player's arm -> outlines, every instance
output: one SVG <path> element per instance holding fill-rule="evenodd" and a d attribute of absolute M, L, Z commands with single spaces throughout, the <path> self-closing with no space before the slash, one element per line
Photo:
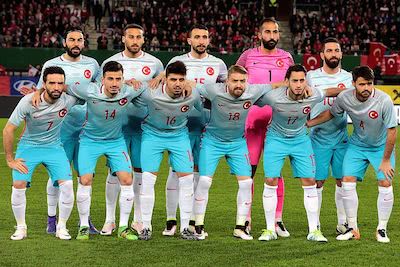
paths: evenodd
<path fill-rule="evenodd" d="M 321 124 L 332 119 L 334 117 L 330 111 L 331 110 L 326 110 L 318 115 L 318 116 L 313 119 L 307 121 L 306 124 L 307 127 L 313 127 L 317 125 Z"/>
<path fill-rule="evenodd" d="M 243 52 L 238 59 L 236 63 L 236 65 L 239 65 L 243 67 L 246 67 L 246 63 L 248 55 L 248 54 L 250 50 L 247 50 Z"/>
<path fill-rule="evenodd" d="M 340 88 L 334 87 L 333 88 L 329 88 L 325 89 L 325 96 L 328 97 L 335 97 L 341 92 L 345 89 L 344 88 Z"/>
<path fill-rule="evenodd" d="M 14 159 L 13 150 L 13 148 L 15 132 L 18 127 L 9 122 L 8 121 L 3 131 L 3 143 L 6 161 L 8 166 L 9 167 L 18 171 L 21 173 L 26 174 L 28 173 L 28 169 L 24 162 L 23 158 Z"/>
<path fill-rule="evenodd" d="M 160 83 L 164 80 L 165 80 L 165 71 L 160 72 L 155 78 L 154 78 L 148 82 L 149 87 L 152 89 L 156 89 Z"/>
<path fill-rule="evenodd" d="M 393 179 L 394 177 L 394 170 L 392 164 L 391 166 L 390 158 L 392 154 L 396 141 L 397 134 L 397 130 L 396 127 L 392 127 L 394 128 L 388 128 L 387 131 L 387 135 L 384 153 L 382 161 L 379 168 L 384 174 L 387 180 L 388 179 Z"/>

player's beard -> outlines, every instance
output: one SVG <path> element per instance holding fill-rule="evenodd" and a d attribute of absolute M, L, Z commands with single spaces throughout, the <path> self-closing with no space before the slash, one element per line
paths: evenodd
<path fill-rule="evenodd" d="M 276 48 L 275 47 L 277 46 L 279 40 L 269 39 L 271 40 L 267 41 L 263 39 L 262 38 L 263 47 L 268 50 L 272 50 Z"/>
<path fill-rule="evenodd" d="M 130 46 L 126 46 L 126 49 L 131 53 L 134 55 L 135 55 L 141 51 L 141 46 L 133 46 L 135 47 Z"/>
<path fill-rule="evenodd" d="M 66 52 L 68 55 L 69 56 L 73 58 L 76 58 L 80 56 L 82 51 L 78 46 L 73 47 L 70 49 L 67 45 L 66 47 Z M 75 50 L 73 49 L 77 48 L 79 49 L 79 53 L 75 53 L 71 50 Z"/>
<path fill-rule="evenodd" d="M 62 93 L 62 91 L 56 90 L 51 91 L 47 89 L 46 88 L 47 93 L 51 99 L 55 100 L 59 99 Z"/>
<path fill-rule="evenodd" d="M 368 90 L 364 90 L 362 91 L 359 93 L 360 92 L 356 92 L 358 96 L 362 99 L 368 99 L 370 96 L 372 92 Z"/>
<path fill-rule="evenodd" d="M 332 58 L 328 60 L 329 59 L 325 59 L 325 62 L 327 66 L 331 69 L 334 69 L 338 67 L 341 61 L 341 60 L 335 57 L 332 57 Z"/>
<path fill-rule="evenodd" d="M 207 47 L 203 45 L 200 45 L 193 47 L 193 49 L 196 53 L 200 55 L 205 53 L 207 49 L 206 49 Z M 198 48 L 200 47 L 204 47 L 204 50 L 199 50 Z"/>

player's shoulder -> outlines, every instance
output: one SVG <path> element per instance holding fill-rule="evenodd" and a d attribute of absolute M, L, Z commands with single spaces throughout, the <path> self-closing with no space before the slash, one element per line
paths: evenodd
<path fill-rule="evenodd" d="M 177 61 L 182 61 L 184 62 L 190 60 L 190 58 L 188 54 L 189 53 L 185 53 L 185 54 L 178 55 L 173 57 L 169 62 L 169 64 L 170 64 Z"/>
<path fill-rule="evenodd" d="M 322 73 L 323 73 L 321 68 L 317 68 L 319 69 L 311 70 L 307 71 L 307 75 L 306 73 L 307 78 L 314 78 L 322 75 Z"/>
<path fill-rule="evenodd" d="M 242 54 L 243 55 L 255 54 L 259 53 L 259 51 L 258 47 L 253 47 L 255 48 L 250 48 L 245 50 Z"/>
<path fill-rule="evenodd" d="M 281 57 L 287 57 L 292 58 L 292 57 L 291 53 L 287 51 L 280 48 L 277 48 L 277 54 Z"/>
<path fill-rule="evenodd" d="M 44 67 L 57 66 L 64 62 L 62 59 L 62 55 L 55 57 L 46 61 L 43 66 Z"/>
<path fill-rule="evenodd" d="M 97 60 L 95 58 L 84 55 L 82 55 L 82 62 L 86 62 L 98 64 Z"/>
<path fill-rule="evenodd" d="M 374 88 L 373 97 L 378 99 L 378 101 L 381 100 L 388 101 L 392 102 L 391 97 L 385 92 L 377 88 Z"/>
<path fill-rule="evenodd" d="M 155 61 L 159 63 L 161 63 L 161 60 L 155 56 L 149 53 L 145 52 L 143 52 L 143 58 L 147 60 Z"/>
<path fill-rule="evenodd" d="M 104 64 L 105 63 L 111 61 L 117 61 L 124 58 L 123 54 L 122 53 L 124 52 L 119 52 L 109 57 L 103 61 L 103 66 Z"/>

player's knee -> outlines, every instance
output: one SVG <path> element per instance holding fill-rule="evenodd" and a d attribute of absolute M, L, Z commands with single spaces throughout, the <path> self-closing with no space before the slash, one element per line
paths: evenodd
<path fill-rule="evenodd" d="M 278 184 L 278 178 L 265 178 L 265 183 L 270 186 L 277 186 Z"/>
<path fill-rule="evenodd" d="M 303 186 L 311 186 L 316 185 L 316 180 L 313 178 L 301 178 L 302 187 Z"/>
<path fill-rule="evenodd" d="M 390 187 L 391 185 L 391 181 L 389 180 L 379 180 L 378 183 L 379 186 L 382 187 Z"/>
<path fill-rule="evenodd" d="M 132 175 L 131 173 L 127 172 L 117 172 L 117 174 L 119 181 L 121 185 L 132 185 L 133 180 Z"/>
<path fill-rule="evenodd" d="M 27 186 L 27 182 L 25 181 L 14 181 L 13 183 L 13 187 L 16 189 L 25 189 Z"/>
<path fill-rule="evenodd" d="M 324 184 L 324 181 L 322 180 L 318 180 L 317 182 L 316 180 L 317 186 L 317 188 L 322 188 Z"/>
<path fill-rule="evenodd" d="M 348 182 L 353 183 L 357 182 L 357 178 L 353 176 L 344 176 L 342 180 L 342 182 Z"/>
<path fill-rule="evenodd" d="M 88 175 L 84 175 L 80 177 L 79 182 L 81 185 L 88 186 L 92 184 L 92 180 L 93 178 L 91 174 L 86 174 Z"/>
<path fill-rule="evenodd" d="M 336 179 L 336 184 L 338 187 L 342 187 L 342 180 L 340 179 Z"/>

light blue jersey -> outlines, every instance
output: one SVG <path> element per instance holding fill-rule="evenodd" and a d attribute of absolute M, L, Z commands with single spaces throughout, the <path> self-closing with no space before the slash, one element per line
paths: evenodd
<path fill-rule="evenodd" d="M 144 132 L 148 131 L 160 135 L 175 135 L 181 132 L 188 132 L 186 124 L 187 124 L 189 112 L 194 108 L 200 111 L 202 110 L 202 104 L 200 96 L 196 90 L 188 97 L 171 98 L 165 91 L 165 84 L 160 84 L 158 88 L 154 90 L 147 90 L 140 96 L 139 101 L 144 103 L 148 108 L 148 114 L 141 125 Z"/>
<path fill-rule="evenodd" d="M 101 66 L 101 71 L 105 64 L 110 61 L 115 61 L 119 63 L 123 66 L 123 72 L 124 80 L 129 80 L 134 79 L 138 81 L 145 82 L 149 81 L 161 73 L 164 69 L 162 62 L 157 58 L 143 51 L 141 51 L 139 56 L 135 58 L 131 58 L 126 56 L 123 51 L 110 57 L 103 62 Z M 128 107 L 127 117 L 123 125 L 123 132 L 125 136 L 130 136 L 141 133 L 141 123 L 146 115 L 147 114 L 147 110 L 145 106 L 135 105 L 129 102 Z"/>
<path fill-rule="evenodd" d="M 210 120 L 206 127 L 206 133 L 221 141 L 229 142 L 242 139 L 244 135 L 245 125 L 246 118 L 250 108 L 259 98 L 272 90 L 271 85 L 249 85 L 241 96 L 237 98 L 233 97 L 228 91 L 226 83 L 220 83 L 218 84 L 211 84 L 202 86 L 198 85 L 196 88 L 204 98 L 211 100 L 211 109 Z"/>
<path fill-rule="evenodd" d="M 297 101 L 293 100 L 289 97 L 289 89 L 286 87 L 280 87 L 280 88 L 273 90 L 269 93 L 264 95 L 257 103 L 259 105 L 264 105 L 266 104 L 272 107 L 273 111 L 272 121 L 268 133 L 283 138 L 287 137 L 291 138 L 308 134 L 305 125 L 310 112 L 315 105 L 323 100 L 326 94 L 317 89 L 312 88 L 313 93 L 311 97 Z"/>
<path fill-rule="evenodd" d="M 65 73 L 65 83 L 68 85 L 72 85 L 78 82 L 83 86 L 87 86 L 101 75 L 99 70 L 99 66 L 96 60 L 90 57 L 84 56 L 82 55 L 79 61 L 75 62 L 67 61 L 62 54 L 61 56 L 48 60 L 43 66 L 43 70 L 48 67 L 53 66 L 61 67 Z M 86 109 L 86 105 L 77 105 L 70 110 L 69 114 L 66 118 L 63 123 L 61 134 L 64 140 L 73 139 L 77 140 L 83 124 L 85 121 Z M 37 86 L 39 89 L 43 86 L 43 71 Z"/>
<path fill-rule="evenodd" d="M 147 85 L 143 83 L 142 87 L 137 90 L 133 89 L 131 86 L 123 85 L 119 93 L 115 97 L 110 98 L 105 94 L 103 86 L 101 84 L 91 83 L 88 86 L 79 84 L 75 84 L 74 86 L 68 88 L 68 93 L 86 101 L 87 103 L 87 118 L 81 134 L 81 138 L 88 138 L 94 140 L 112 140 L 122 138 L 122 123 L 126 117 L 127 107 L 130 102 L 144 91 Z"/>
<path fill-rule="evenodd" d="M 359 101 L 356 97 L 356 91 L 354 89 L 342 92 L 338 95 L 336 100 L 330 111 L 333 116 L 341 116 L 346 111 L 352 120 L 354 129 L 353 133 L 350 139 L 350 143 L 357 146 L 369 148 L 378 148 L 386 144 L 387 129 L 390 128 L 397 127 L 397 121 L 396 114 L 393 103 L 389 95 L 375 88 L 369 98 L 364 102 Z"/>
<path fill-rule="evenodd" d="M 347 146 L 347 114 L 343 112 L 343 116 L 336 117 L 329 121 L 312 128 L 310 136 L 314 145 L 325 149 L 343 147 Z M 308 85 L 316 89 L 322 90 L 324 91 L 329 88 L 340 88 L 353 89 L 352 82 L 352 74 L 342 69 L 340 69 L 336 74 L 328 74 L 321 68 L 307 72 L 307 81 Z M 312 119 L 318 116 L 318 115 L 331 107 L 337 97 L 325 97 L 324 100 L 319 103 L 311 110 L 310 117 Z"/>
<path fill-rule="evenodd" d="M 38 108 L 32 106 L 32 100 L 33 94 L 25 95 L 20 101 L 9 118 L 9 122 L 15 126 L 19 126 L 25 120 L 25 129 L 18 145 L 56 146 L 61 144 L 60 134 L 61 126 L 66 117 L 66 116 L 77 102 L 77 98 L 62 93 L 59 99 L 55 103 L 51 104 L 47 103 L 44 99 L 43 92 L 41 98 L 42 100 Z"/>

